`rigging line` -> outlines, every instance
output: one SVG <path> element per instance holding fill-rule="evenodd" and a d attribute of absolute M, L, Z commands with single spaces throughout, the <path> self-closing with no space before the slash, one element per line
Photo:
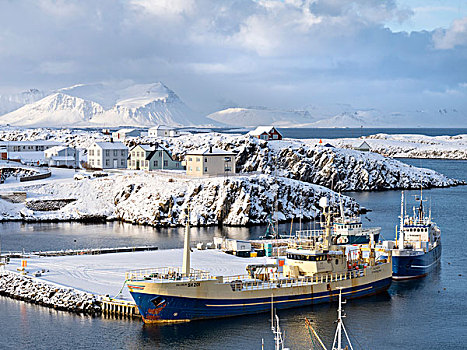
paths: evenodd
<path fill-rule="evenodd" d="M 358 341 L 358 339 L 350 330 L 346 329 L 347 333 L 352 336 L 353 340 L 357 341 L 356 342 L 360 347 L 360 349 L 364 349 L 363 345 Z"/>

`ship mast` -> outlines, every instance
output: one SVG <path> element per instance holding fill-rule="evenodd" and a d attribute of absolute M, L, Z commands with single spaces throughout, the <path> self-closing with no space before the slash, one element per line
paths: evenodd
<path fill-rule="evenodd" d="M 399 250 L 405 249 L 404 248 L 404 191 L 402 191 L 401 196 L 401 207 L 400 220 L 399 239 Z"/>
<path fill-rule="evenodd" d="M 324 250 L 328 251 L 330 250 L 331 234 L 332 225 L 331 220 L 331 215 L 330 208 L 328 204 L 328 198 L 326 197 L 321 197 L 319 203 L 320 207 L 323 209 L 323 213 L 325 220 L 325 233 Z"/>
<path fill-rule="evenodd" d="M 191 253 L 190 246 L 190 222 L 189 224 L 190 218 L 190 212 L 188 207 L 188 212 L 186 217 L 185 232 L 184 246 L 183 259 L 182 272 L 183 276 L 188 277 L 189 277 L 190 273 L 190 251 Z"/>
<path fill-rule="evenodd" d="M 351 350 L 353 350 L 351 343 L 344 325 L 342 319 L 346 315 L 342 315 L 343 310 L 342 307 L 343 302 L 342 301 L 342 288 L 338 288 L 340 289 L 339 294 L 339 302 L 338 315 L 337 326 L 333 344 L 332 349 L 333 350 L 343 350 L 342 345 L 342 331 L 344 331 L 344 334 L 347 340 L 348 346 L 349 346 Z M 336 344 L 337 342 L 337 346 L 336 348 Z"/>

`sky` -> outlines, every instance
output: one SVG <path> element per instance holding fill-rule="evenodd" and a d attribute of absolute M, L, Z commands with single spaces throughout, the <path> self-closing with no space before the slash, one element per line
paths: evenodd
<path fill-rule="evenodd" d="M 0 0 L 0 94 L 32 88 L 55 89 L 81 83 L 132 81 L 136 83 L 164 82 L 197 112 L 208 113 L 227 107 L 258 106 L 285 109 L 307 109 L 329 115 L 342 108 L 376 109 L 393 112 L 431 108 L 448 108 L 467 111 L 467 0 L 273 0 L 100 0 L 65 1 L 61 0 Z"/>

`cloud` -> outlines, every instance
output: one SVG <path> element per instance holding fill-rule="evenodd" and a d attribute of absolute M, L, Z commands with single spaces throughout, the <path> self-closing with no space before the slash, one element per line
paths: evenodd
<path fill-rule="evenodd" d="M 296 108 L 311 104 L 335 102 L 374 107 L 436 103 L 436 98 L 427 102 L 423 91 L 436 91 L 440 87 L 448 91 L 467 81 L 465 37 L 465 22 L 457 21 L 447 31 L 396 33 L 385 27 L 388 22 L 405 21 L 413 15 L 412 9 L 399 6 L 397 0 L 160 0 L 156 1 L 144 0 L 82 0 L 78 2 L 44 0 L 36 1 L 0 1 L 0 68 L 1 84 L 7 86 L 54 88 L 82 82 L 118 81 L 128 79 L 138 82 L 162 81 L 172 88 L 187 102 L 204 113 L 218 109 L 218 101 L 234 101 L 239 105 L 269 105 L 273 107 Z M 452 93 L 452 103 L 462 104 Z"/>
<path fill-rule="evenodd" d="M 434 44 L 435 48 L 443 50 L 452 49 L 457 46 L 467 46 L 467 17 L 462 18 L 454 21 L 451 26 L 447 29 L 439 29 L 434 32 L 433 37 Z"/>

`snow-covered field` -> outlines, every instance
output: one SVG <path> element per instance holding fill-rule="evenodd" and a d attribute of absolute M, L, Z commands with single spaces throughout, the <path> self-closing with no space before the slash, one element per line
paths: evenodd
<path fill-rule="evenodd" d="M 161 267 L 181 267 L 182 261 L 183 249 L 173 249 L 147 252 L 119 253 L 100 255 L 82 255 L 58 257 L 32 257 L 27 260 L 27 270 L 31 273 L 41 270 L 49 270 L 37 279 L 67 287 L 75 288 L 82 291 L 114 297 L 121 289 L 125 280 L 125 272 L 130 270 Z M 223 253 L 217 250 L 194 250 L 191 254 L 191 268 L 206 270 L 215 276 L 222 275 L 242 275 L 246 273 L 246 265 L 254 263 L 265 263 L 267 258 L 241 258 Z M 21 259 L 12 259 L 11 263 L 7 266 L 7 270 L 14 271 L 21 266 Z M 124 287 L 123 295 L 118 298 L 131 300 L 128 290 Z"/>

